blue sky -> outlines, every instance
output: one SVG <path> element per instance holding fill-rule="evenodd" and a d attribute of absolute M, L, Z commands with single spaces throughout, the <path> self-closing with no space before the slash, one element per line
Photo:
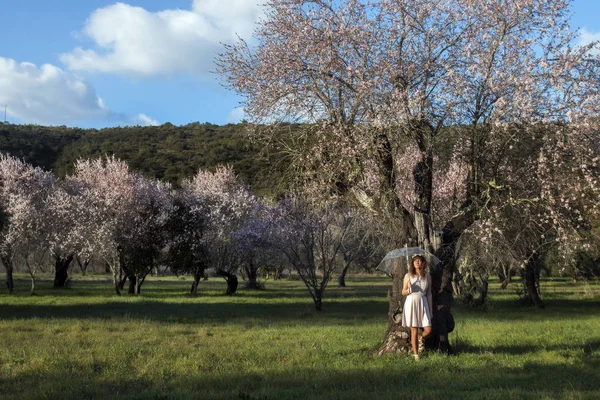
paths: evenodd
<path fill-rule="evenodd" d="M 119 3 L 105 0 L 0 0 L 0 105 L 7 104 L 9 122 L 90 127 L 160 124 L 168 122 L 178 125 L 196 121 L 220 124 L 239 121 L 242 117 L 238 97 L 220 86 L 212 62 L 221 42 L 231 42 L 236 33 L 248 39 L 262 11 L 255 0 L 132 0 Z M 600 39 L 600 0 L 574 0 L 572 26 L 582 28 L 585 40 Z"/>

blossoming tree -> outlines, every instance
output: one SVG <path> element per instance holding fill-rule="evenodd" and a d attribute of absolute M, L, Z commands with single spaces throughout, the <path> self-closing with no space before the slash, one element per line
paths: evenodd
<path fill-rule="evenodd" d="M 322 311 L 323 296 L 334 271 L 339 264 L 344 252 L 343 246 L 349 242 L 349 237 L 357 230 L 356 225 L 360 223 L 359 218 L 355 218 L 353 214 L 342 207 L 339 203 L 331 202 L 325 203 L 312 201 L 297 196 L 283 199 L 271 213 L 271 246 L 284 254 L 286 258 L 307 288 L 314 302 L 316 311 Z"/>
<path fill-rule="evenodd" d="M 492 155 L 502 156 L 502 147 L 532 134 L 531 128 L 538 124 L 556 130 L 575 120 L 585 123 L 598 112 L 597 66 L 589 52 L 596 44 L 580 47 L 572 47 L 576 34 L 569 30 L 570 0 L 489 0 L 383 0 L 376 2 L 361 0 L 270 0 L 251 44 L 242 40 L 225 48 L 218 61 L 219 68 L 230 87 L 244 97 L 243 105 L 248 116 L 253 122 L 269 122 L 275 120 L 301 120 L 316 122 L 304 131 L 308 150 L 295 159 L 312 176 L 353 196 L 366 207 L 381 215 L 390 215 L 404 227 L 404 236 L 438 255 L 444 267 L 433 271 L 435 348 L 448 351 L 447 330 L 450 324 L 451 283 L 458 240 L 496 198 L 495 174 L 502 172 L 488 167 Z M 464 198 L 455 211 L 436 223 L 441 233 L 439 241 L 435 240 L 432 220 L 435 164 L 440 146 L 444 141 L 452 147 L 459 142 L 465 168 Z M 412 205 L 403 204 L 397 185 L 397 177 L 403 174 L 397 162 L 411 142 L 416 148 L 415 165 L 408 173 L 412 184 Z M 508 135 L 509 127 L 518 124 L 524 128 L 516 135 Z M 446 141 L 455 126 L 464 128 L 450 142 Z M 566 135 L 574 133 L 577 125 L 569 125 Z M 568 144 L 578 146 L 575 139 Z"/>
<path fill-rule="evenodd" d="M 241 262 L 239 255 L 234 246 L 232 234 L 241 228 L 246 220 L 251 216 L 257 205 L 257 200 L 250 192 L 248 188 L 239 181 L 232 168 L 228 166 L 220 166 L 214 172 L 199 170 L 193 179 L 183 182 L 183 189 L 195 196 L 198 203 L 197 207 L 201 206 L 206 214 L 202 244 L 207 261 L 207 265 L 214 267 L 219 275 L 223 276 L 227 283 L 227 294 L 231 295 L 236 292 L 238 284 L 237 270 Z"/>
<path fill-rule="evenodd" d="M 128 228 L 127 223 L 132 221 L 128 214 L 134 202 L 134 188 L 135 176 L 128 170 L 128 165 L 112 156 L 104 160 L 100 158 L 93 160 L 77 160 L 73 175 L 66 177 L 70 184 L 78 187 L 85 205 L 85 210 L 83 226 L 87 227 L 87 232 L 83 233 L 85 248 L 92 254 L 96 254 L 108 264 L 113 275 L 113 281 L 117 295 L 122 294 L 119 285 L 119 278 L 122 268 L 123 251 L 122 242 Z"/>
<path fill-rule="evenodd" d="M 28 164 L 16 158 L 0 154 L 0 205 L 7 218 L 0 236 L 0 245 L 1 259 L 7 272 L 7 285 L 10 292 L 14 286 L 12 276 L 13 262 L 16 258 L 20 258 L 26 266 L 31 278 L 31 294 L 35 293 L 35 278 L 40 265 L 45 261 L 47 254 L 47 239 L 51 226 L 51 222 L 47 217 L 47 208 L 48 200 L 55 187 L 55 180 L 53 174 Z"/>

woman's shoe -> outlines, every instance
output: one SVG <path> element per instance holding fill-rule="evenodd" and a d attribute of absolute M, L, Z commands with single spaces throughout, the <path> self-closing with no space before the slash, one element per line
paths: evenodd
<path fill-rule="evenodd" d="M 420 359 L 418 354 L 413 354 L 413 357 L 415 361 L 419 361 L 419 359 Z"/>
<path fill-rule="evenodd" d="M 418 352 L 419 354 L 423 352 L 425 348 L 424 345 L 424 338 L 422 337 L 420 337 L 418 343 Z"/>

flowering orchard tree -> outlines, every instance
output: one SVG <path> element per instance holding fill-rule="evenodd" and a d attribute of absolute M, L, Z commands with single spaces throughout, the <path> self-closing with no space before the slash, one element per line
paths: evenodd
<path fill-rule="evenodd" d="M 440 161 L 439 156 L 434 156 L 434 170 L 432 174 L 431 219 L 434 226 L 440 226 L 459 212 L 466 199 L 466 192 L 468 173 L 468 167 L 461 150 L 462 146 L 458 144 L 444 155 L 449 156 L 449 160 Z M 419 162 L 420 156 L 418 147 L 412 143 L 405 148 L 403 153 L 396 160 L 396 168 L 398 172 L 396 179 L 396 195 L 405 209 L 414 209 L 418 201 L 414 188 L 415 182 L 412 175 Z"/>
<path fill-rule="evenodd" d="M 336 224 L 338 230 L 347 232 L 343 237 L 340 249 L 340 254 L 342 262 L 341 269 L 338 276 L 338 287 L 346 287 L 346 278 L 351 265 L 359 265 L 372 264 L 374 259 L 378 258 L 380 250 L 373 225 L 377 222 L 368 214 L 355 208 L 347 208 L 339 211 L 339 213 Z"/>
<path fill-rule="evenodd" d="M 203 199 L 184 188 L 176 192 L 174 198 L 174 211 L 167 228 L 170 234 L 170 242 L 167 257 L 170 269 L 176 273 L 190 273 L 194 277 L 190 293 L 195 296 L 198 294 L 198 288 L 200 280 L 203 276 L 208 263 L 207 240 L 207 231 L 209 211 Z"/>
<path fill-rule="evenodd" d="M 68 277 L 68 270 L 75 256 L 81 255 L 87 258 L 84 242 L 85 232 L 89 229 L 85 224 L 85 204 L 77 186 L 71 185 L 67 182 L 58 182 L 55 188 L 48 198 L 44 216 L 47 220 L 48 230 L 45 244 L 50 255 L 55 261 L 55 277 L 53 286 L 56 288 L 65 287 Z"/>
<path fill-rule="evenodd" d="M 126 164 L 116 158 L 112 157 L 105 160 L 100 159 L 88 161 L 80 160 L 76 165 L 75 174 L 69 178 L 74 185 L 79 185 L 87 211 L 87 249 L 90 254 L 99 254 L 109 265 L 113 273 L 117 293 L 119 295 L 126 278 L 130 281 L 129 292 L 139 294 L 141 286 L 147 275 L 156 265 L 157 260 L 168 239 L 166 226 L 172 211 L 172 202 L 169 186 L 158 181 L 144 178 L 138 174 L 130 172 Z M 118 277 L 124 274 L 125 278 L 120 283 Z"/>
<path fill-rule="evenodd" d="M 51 222 L 46 217 L 46 210 L 49 198 L 54 189 L 55 182 L 53 174 L 32 166 L 16 158 L 0 154 L 0 203 L 7 220 L 0 235 L 0 252 L 2 252 L 2 261 L 7 271 L 7 285 L 10 292 L 14 287 L 12 279 L 13 261 L 17 258 L 21 258 L 26 265 L 31 278 L 31 294 L 35 293 L 35 276 L 39 267 L 47 254 L 46 244 Z"/>
<path fill-rule="evenodd" d="M 128 230 L 127 223 L 132 221 L 128 214 L 134 202 L 134 190 L 135 176 L 128 170 L 128 165 L 112 156 L 105 159 L 81 160 L 76 161 L 73 175 L 66 178 L 70 185 L 76 186 L 81 194 L 86 212 L 83 216 L 82 226 L 86 227 L 87 231 L 82 233 L 83 237 L 84 247 L 90 254 L 96 254 L 108 264 L 113 274 L 113 280 L 117 295 L 121 294 L 118 278 L 122 268 L 121 262 L 123 254 L 122 240 L 125 235 L 124 231 Z"/>
<path fill-rule="evenodd" d="M 232 234 L 233 244 L 235 249 L 242 264 L 243 270 L 247 279 L 247 288 L 252 289 L 257 289 L 261 287 L 258 281 L 258 274 L 260 266 L 266 266 L 270 265 L 279 258 L 277 253 L 271 244 L 273 240 L 271 236 L 272 232 L 272 224 L 271 215 L 268 209 L 265 209 L 256 203 L 257 207 L 249 218 L 246 219 L 241 227 Z"/>
<path fill-rule="evenodd" d="M 14 289 L 13 271 L 14 249 L 11 244 L 7 239 L 10 223 L 10 218 L 8 206 L 9 204 L 9 194 L 15 191 L 19 176 L 23 176 L 27 165 L 20 160 L 0 153 L 0 260 L 5 268 L 6 272 L 6 283 L 9 293 L 13 293 Z"/>
<path fill-rule="evenodd" d="M 0 206 L 0 261 L 5 268 L 6 272 L 6 280 L 5 282 L 9 293 L 13 293 L 14 289 L 13 270 L 13 262 L 14 254 L 12 249 L 5 240 L 5 236 L 7 232 L 8 227 L 9 217 L 7 211 L 4 206 Z"/>
<path fill-rule="evenodd" d="M 344 244 L 348 242 L 348 237 L 359 220 L 336 204 L 328 203 L 315 204 L 296 197 L 283 199 L 272 213 L 272 227 L 274 231 L 270 236 L 274 242 L 270 245 L 284 253 L 289 262 L 305 284 L 314 302 L 316 310 L 321 311 L 324 293 L 335 269 L 339 264 L 338 258 L 342 256 Z"/>
<path fill-rule="evenodd" d="M 146 277 L 157 265 L 158 259 L 167 245 L 169 237 L 167 229 L 173 210 L 173 204 L 170 192 L 170 185 L 154 179 L 147 179 L 136 173 L 133 188 L 133 202 L 127 211 L 125 224 L 122 228 L 120 243 L 122 250 L 122 267 L 130 282 L 129 293 L 140 294 L 141 287 Z"/>
<path fill-rule="evenodd" d="M 206 223 L 202 241 L 209 265 L 216 268 L 218 274 L 224 277 L 227 283 L 227 295 L 235 294 L 238 285 L 237 270 L 240 264 L 239 254 L 234 248 L 232 234 L 241 228 L 246 220 L 250 217 L 257 206 L 257 201 L 246 186 L 240 183 L 232 168 L 228 166 L 220 166 L 213 172 L 199 170 L 193 179 L 184 182 L 182 186 L 184 190 L 197 197 L 197 201 L 201 203 L 206 212 Z"/>
<path fill-rule="evenodd" d="M 124 273 L 130 282 L 129 292 L 138 294 L 146 276 L 156 265 L 157 258 L 165 246 L 168 237 L 166 227 L 172 211 L 172 202 L 169 185 L 153 180 L 145 179 L 141 175 L 131 172 L 126 164 L 113 156 L 105 159 L 80 160 L 76 163 L 74 175 L 67 177 L 68 183 L 77 188 L 84 211 L 82 225 L 85 230 L 81 232 L 82 247 L 87 254 L 97 254 L 107 262 L 113 274 L 116 293 L 120 295 L 122 287 L 118 277 Z"/>
<path fill-rule="evenodd" d="M 539 129 L 535 137 L 528 141 L 523 140 L 506 150 L 505 162 L 495 167 L 504 170 L 502 176 L 506 178 L 495 182 L 497 192 L 502 201 L 495 201 L 490 207 L 483 209 L 480 219 L 469 228 L 470 237 L 476 238 L 488 252 L 519 267 L 525 283 L 525 292 L 533 304 L 540 309 L 544 306 L 540 296 L 538 281 L 540 269 L 544 266 L 547 253 L 552 249 L 557 250 L 566 266 L 572 262 L 578 252 L 587 251 L 598 247 L 598 238 L 591 230 L 600 215 L 600 188 L 599 179 L 600 143 L 597 126 L 578 126 L 577 122 L 572 122 L 570 126 L 565 126 L 563 130 Z M 577 145 L 569 144 L 576 139 Z"/>
<path fill-rule="evenodd" d="M 578 120 L 584 123 L 599 112 L 597 57 L 589 54 L 595 43 L 579 48 L 571 46 L 577 34 L 569 30 L 570 0 L 489 0 L 383 0 L 376 2 L 357 0 L 332 1 L 270 0 L 251 45 L 242 40 L 227 46 L 219 58 L 218 65 L 229 86 L 244 97 L 244 108 L 251 121 L 299 120 L 319 122 L 304 130 L 309 150 L 295 159 L 320 180 L 346 192 L 379 214 L 393 216 L 404 228 L 404 235 L 426 249 L 434 251 L 442 261 L 443 268 L 434 270 L 434 345 L 442 351 L 448 350 L 446 329 L 450 324 L 451 280 L 455 262 L 456 245 L 461 235 L 478 220 L 482 210 L 496 200 L 494 177 L 487 172 L 501 173 L 484 165 L 492 155 L 503 155 L 501 146 L 531 135 L 530 127 L 543 123 L 550 129 L 562 129 L 563 123 Z M 457 211 L 436 223 L 441 231 L 440 243 L 434 246 L 433 213 L 434 174 L 437 153 L 445 140 L 451 149 L 459 141 L 466 169 L 465 196 Z M 412 175 L 412 206 L 404 205 L 397 192 L 398 162 L 409 142 L 418 149 Z M 517 124 L 526 127 L 518 135 L 505 140 L 506 127 Z M 453 143 L 447 139 L 454 126 L 463 128 Z M 567 128 L 568 136 L 577 129 L 574 124 Z M 568 146 L 579 145 L 574 139 Z"/>

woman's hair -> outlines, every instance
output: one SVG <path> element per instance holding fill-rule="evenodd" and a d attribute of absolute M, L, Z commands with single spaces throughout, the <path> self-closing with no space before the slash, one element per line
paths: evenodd
<path fill-rule="evenodd" d="M 418 258 L 423 262 L 424 266 L 424 271 L 426 271 L 427 267 L 427 261 L 424 256 L 420 255 L 416 255 L 412 257 L 409 268 L 409 272 L 411 276 L 414 276 L 418 274 L 414 265 L 414 261 Z"/>

